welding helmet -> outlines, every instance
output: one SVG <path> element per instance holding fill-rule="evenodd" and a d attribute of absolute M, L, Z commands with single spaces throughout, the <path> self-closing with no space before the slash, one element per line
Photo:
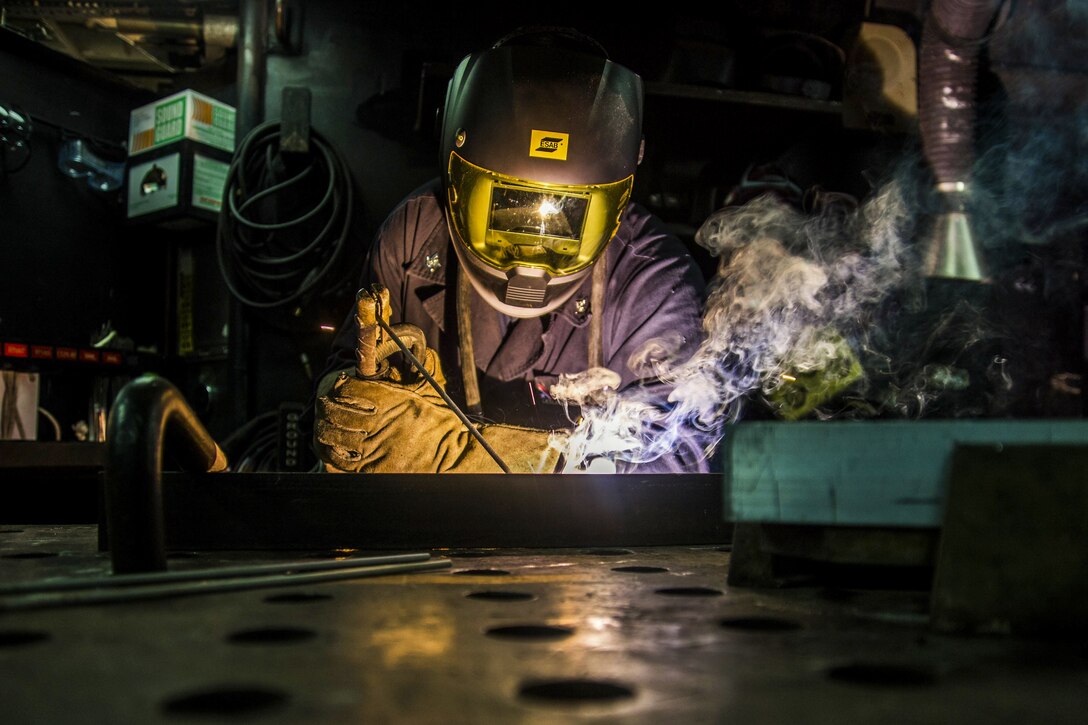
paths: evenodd
<path fill-rule="evenodd" d="M 599 44 L 574 30 L 518 30 L 487 49 L 462 59 L 449 82 L 442 118 L 440 146 L 447 220 L 459 262 L 478 293 L 493 307 L 512 317 L 535 317 L 556 309 L 572 296 L 617 231 L 632 192 L 634 175 L 642 155 L 642 85 L 639 75 L 611 61 Z"/>

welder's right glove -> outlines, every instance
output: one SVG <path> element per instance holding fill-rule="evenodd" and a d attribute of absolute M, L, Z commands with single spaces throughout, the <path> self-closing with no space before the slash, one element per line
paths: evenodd
<path fill-rule="evenodd" d="M 425 380 L 407 384 L 385 380 L 358 379 L 345 370 L 332 382 L 331 389 L 317 400 L 314 434 L 314 449 L 330 471 L 390 473 L 497 473 L 503 470 L 488 451 L 466 428 L 462 421 Z M 558 467 L 564 433 L 502 425 L 480 425 L 477 430 L 513 473 L 552 473 Z M 438 358 L 428 349 L 426 364 L 433 377 L 444 383 Z"/>

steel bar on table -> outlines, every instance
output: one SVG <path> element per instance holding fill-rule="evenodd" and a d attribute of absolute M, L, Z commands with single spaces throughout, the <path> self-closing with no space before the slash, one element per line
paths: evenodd
<path fill-rule="evenodd" d="M 416 553 L 361 557 L 350 557 L 329 561 L 292 561 L 253 565 L 220 567 L 175 571 L 114 575 L 103 577 L 86 577 L 36 581 L 0 588 L 0 597 L 60 591 L 66 591 L 170 583 L 199 580 L 233 578 L 274 574 L 293 574 L 298 572 L 353 568 L 430 560 L 430 553 Z"/>
<path fill-rule="evenodd" d="M 321 583 L 333 581 L 448 568 L 453 564 L 448 558 L 434 560 L 328 570 L 295 574 L 281 574 L 269 576 L 243 577 L 218 580 L 205 580 L 175 584 L 138 586 L 115 589 L 97 589 L 68 592 L 52 592 L 24 595 L 0 600 L 0 612 L 53 607 L 127 603 L 147 600 L 275 587 Z"/>

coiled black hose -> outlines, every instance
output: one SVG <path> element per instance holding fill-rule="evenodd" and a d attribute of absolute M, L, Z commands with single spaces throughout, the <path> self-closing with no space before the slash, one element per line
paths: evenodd
<path fill-rule="evenodd" d="M 304 154 L 279 152 L 280 122 L 271 120 L 256 127 L 241 141 L 229 168 L 217 230 L 218 265 L 229 291 L 241 304 L 266 310 L 296 303 L 314 290 L 324 292 L 339 285 L 339 280 L 329 283 L 330 276 L 343 275 L 350 266 L 342 264 L 354 210 L 354 196 L 350 173 L 342 157 L 317 130 L 310 129 L 310 151 Z"/>

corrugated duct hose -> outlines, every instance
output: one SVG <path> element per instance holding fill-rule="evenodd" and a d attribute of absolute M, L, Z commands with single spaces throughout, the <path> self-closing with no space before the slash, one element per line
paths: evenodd
<path fill-rule="evenodd" d="M 257 125 L 240 143 L 230 166 L 224 192 L 224 207 L 218 219 L 217 248 L 219 267 L 230 293 L 245 306 L 265 310 L 300 304 L 310 293 L 324 293 L 336 287 L 351 269 L 342 262 L 353 213 L 354 196 L 349 171 L 343 159 L 318 131 L 310 128 L 308 152 L 280 152 L 281 126 L 277 120 Z M 330 277 L 340 277 L 330 284 Z"/>
<path fill-rule="evenodd" d="M 919 69 L 919 121 L 923 151 L 935 177 L 941 210 L 936 220 L 924 261 L 928 276 L 986 282 L 987 275 L 979 248 L 973 237 L 968 215 L 971 175 L 975 157 L 976 94 L 980 52 L 1002 0 L 933 0 L 926 18 L 922 34 Z"/>

